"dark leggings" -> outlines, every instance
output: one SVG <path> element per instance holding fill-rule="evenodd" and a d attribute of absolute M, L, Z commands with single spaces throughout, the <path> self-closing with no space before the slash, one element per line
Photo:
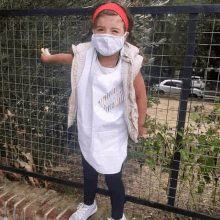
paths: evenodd
<path fill-rule="evenodd" d="M 125 199 L 125 191 L 124 186 L 122 180 L 122 169 L 119 173 L 113 174 L 105 174 L 105 180 L 110 192 L 111 203 L 112 207 L 112 218 L 115 220 L 119 220 L 122 218 L 123 214 L 124 205 Z M 82 155 L 82 160 L 84 176 L 84 204 L 88 205 L 92 205 L 94 201 L 97 187 L 98 179 L 98 172 L 87 162 L 83 156 Z"/>

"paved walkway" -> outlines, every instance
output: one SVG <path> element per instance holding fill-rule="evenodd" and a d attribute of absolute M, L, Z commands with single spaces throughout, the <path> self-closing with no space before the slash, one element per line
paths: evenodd
<path fill-rule="evenodd" d="M 58 193 L 54 190 L 46 190 L 48 189 L 34 187 L 26 184 L 22 184 L 19 182 L 13 182 L 6 179 L 0 179 L 0 220 L 36 220 L 67 220 L 71 214 L 75 211 L 79 202 L 75 199 L 73 195 L 63 195 Z M 109 216 L 110 212 L 107 208 L 103 207 L 99 207 L 98 211 L 96 214 L 89 218 L 89 220 L 107 220 L 107 216 Z"/>
<path fill-rule="evenodd" d="M 66 195 L 58 193 L 54 190 L 50 190 L 43 188 L 38 188 L 27 184 L 23 184 L 19 182 L 14 181 L 10 181 L 5 178 L 0 178 L 0 220 L 68 220 L 70 216 L 76 209 L 79 202 L 73 195 Z M 110 215 L 110 208 L 105 207 L 98 204 L 98 211 L 92 216 L 87 220 L 106 220 Z M 137 220 L 137 218 L 133 218 L 126 216 L 128 220 L 134 219 Z"/>

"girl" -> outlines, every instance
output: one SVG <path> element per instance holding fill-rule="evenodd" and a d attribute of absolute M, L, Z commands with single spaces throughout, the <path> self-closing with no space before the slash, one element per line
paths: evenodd
<path fill-rule="evenodd" d="M 98 173 L 105 174 L 105 180 L 110 191 L 112 208 L 112 216 L 109 220 L 124 220 L 126 219 L 123 213 L 125 198 L 125 191 L 122 179 L 122 166 L 127 154 L 128 134 L 135 143 L 139 137 L 146 137 L 146 130 L 143 126 L 146 117 L 147 101 L 145 86 L 140 70 L 143 59 L 138 48 L 132 44 L 136 44 L 132 33 L 133 21 L 131 15 L 126 8 L 114 2 L 110 2 L 99 5 L 94 11 L 92 18 L 92 37 L 91 42 L 79 44 L 78 46 L 72 46 L 73 54 L 59 54 L 51 55 L 47 49 L 41 49 L 41 57 L 44 62 L 72 65 L 71 74 L 71 82 L 72 92 L 69 101 L 68 128 L 73 124 L 77 112 L 78 139 L 82 153 L 82 160 L 84 176 L 84 202 L 78 206 L 77 211 L 70 216 L 69 220 L 85 220 L 97 211 L 97 207 L 95 199 L 95 192 L 97 187 Z"/>

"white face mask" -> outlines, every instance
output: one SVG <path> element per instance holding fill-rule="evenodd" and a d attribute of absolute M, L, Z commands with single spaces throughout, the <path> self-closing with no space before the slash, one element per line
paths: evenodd
<path fill-rule="evenodd" d="M 121 50 L 124 45 L 125 37 L 128 32 L 126 32 L 122 37 L 110 35 L 108 34 L 93 34 L 92 37 L 92 44 L 99 53 L 104 56 L 110 56 L 116 53 Z"/>

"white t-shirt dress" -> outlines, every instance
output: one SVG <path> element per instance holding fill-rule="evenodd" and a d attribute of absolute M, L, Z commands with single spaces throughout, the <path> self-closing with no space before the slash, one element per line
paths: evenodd
<path fill-rule="evenodd" d="M 86 62 L 85 68 L 91 66 L 90 71 L 84 71 L 80 79 L 77 90 L 78 102 L 77 116 L 78 136 L 79 144 L 83 155 L 87 162 L 98 172 L 104 174 L 112 174 L 120 172 L 123 163 L 127 155 L 128 132 L 124 117 L 124 100 L 122 76 L 122 64 L 123 60 L 119 59 L 117 66 L 114 68 L 106 68 L 101 66 L 98 60 L 97 54 L 95 50 L 92 52 L 87 53 Z"/>

